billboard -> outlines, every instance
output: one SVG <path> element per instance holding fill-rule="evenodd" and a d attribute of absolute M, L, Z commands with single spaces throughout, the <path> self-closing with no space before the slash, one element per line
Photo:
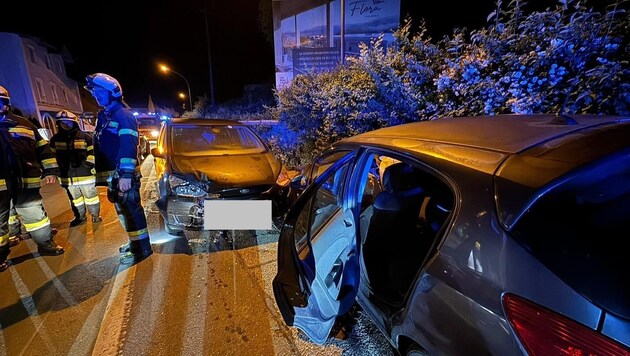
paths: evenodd
<path fill-rule="evenodd" d="M 369 44 L 371 39 L 383 34 L 385 47 L 394 40 L 392 33 L 400 24 L 400 0 L 273 0 L 274 48 L 276 70 L 276 88 L 280 90 L 290 84 L 294 76 L 305 73 L 327 71 L 336 67 L 341 61 L 341 47 L 343 42 L 343 53 L 346 58 L 358 55 L 360 42 Z"/>

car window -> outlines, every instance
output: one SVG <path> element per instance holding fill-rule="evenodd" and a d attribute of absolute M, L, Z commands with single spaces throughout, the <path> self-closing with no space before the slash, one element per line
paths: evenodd
<path fill-rule="evenodd" d="M 265 147 L 258 137 L 247 126 L 217 125 L 178 125 L 172 127 L 172 141 L 173 151 L 180 155 L 196 156 L 201 155 L 207 156 L 231 154 L 247 154 L 262 153 L 266 151 Z"/>
<path fill-rule="evenodd" d="M 315 161 L 313 163 L 309 173 L 309 182 L 312 182 L 319 176 L 335 163 L 344 157 L 351 153 L 351 151 L 343 150 L 345 151 L 337 151 L 331 154 L 320 157 Z"/>
<path fill-rule="evenodd" d="M 320 185 L 315 193 L 300 214 L 296 222 L 295 231 L 296 250 L 303 256 L 304 249 L 307 248 L 307 240 L 309 236 L 316 236 L 317 232 L 324 226 L 337 211 L 343 208 L 343 187 L 348 170 L 350 166 L 350 161 L 340 167 L 333 173 Z"/>

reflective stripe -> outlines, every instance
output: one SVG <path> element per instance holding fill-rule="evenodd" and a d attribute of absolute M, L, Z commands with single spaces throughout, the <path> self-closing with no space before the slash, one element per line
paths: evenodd
<path fill-rule="evenodd" d="M 85 140 L 75 140 L 73 143 L 75 149 L 87 149 L 87 144 Z"/>
<path fill-rule="evenodd" d="M 67 143 L 63 142 L 55 142 L 55 148 L 59 150 L 67 150 Z"/>
<path fill-rule="evenodd" d="M 146 228 L 143 229 L 135 231 L 131 231 L 127 232 L 128 236 L 133 237 L 140 236 L 138 235 L 146 234 L 148 233 L 148 229 Z"/>
<path fill-rule="evenodd" d="M 26 188 L 37 188 L 41 187 L 41 178 L 37 177 L 30 178 L 28 177 L 24 177 L 20 179 L 22 180 L 22 186 Z"/>
<path fill-rule="evenodd" d="M 3 246 L 7 244 L 9 239 L 9 233 L 7 233 L 5 234 L 0 236 L 0 246 Z"/>
<path fill-rule="evenodd" d="M 80 198 L 74 199 L 73 198 L 72 203 L 76 206 L 83 205 L 84 203 L 84 198 L 82 197 L 78 197 Z"/>
<path fill-rule="evenodd" d="M 120 168 L 126 170 L 134 170 L 135 166 L 136 166 L 137 160 L 132 158 L 121 158 L 120 161 Z"/>
<path fill-rule="evenodd" d="M 119 125 L 118 122 L 112 121 L 111 120 L 108 124 L 109 127 L 118 128 Z"/>
<path fill-rule="evenodd" d="M 46 159 L 42 160 L 42 164 L 44 168 L 44 169 L 57 168 L 58 166 L 57 162 L 55 158 L 49 158 L 51 159 Z"/>
<path fill-rule="evenodd" d="M 86 159 L 86 162 L 94 164 L 95 163 L 95 159 L 94 155 L 88 155 Z"/>
<path fill-rule="evenodd" d="M 17 127 L 13 127 L 15 128 L 9 128 L 9 132 L 15 135 L 20 136 L 27 137 L 33 140 L 35 140 L 35 135 L 33 131 L 29 129 Z"/>
<path fill-rule="evenodd" d="M 84 199 L 86 204 L 89 205 L 93 205 L 98 204 L 100 203 L 99 198 L 100 197 L 96 196 L 91 198 L 85 197 Z"/>
<path fill-rule="evenodd" d="M 96 182 L 96 177 L 94 176 L 85 176 L 81 177 L 60 177 L 59 180 L 62 186 L 75 186 L 80 185 L 95 184 Z"/>
<path fill-rule="evenodd" d="M 56 148 L 54 147 L 50 147 L 51 151 L 54 153 L 56 153 Z"/>
<path fill-rule="evenodd" d="M 93 145 L 89 145 L 88 147 L 87 145 L 87 150 L 89 151 L 94 150 L 94 146 Z"/>
<path fill-rule="evenodd" d="M 0 179 L 0 191 L 8 190 L 7 189 L 6 180 L 4 179 Z"/>
<path fill-rule="evenodd" d="M 50 225 L 50 221 L 48 217 L 45 217 L 45 218 L 37 222 L 29 224 L 25 223 L 24 224 L 26 231 L 31 232 L 42 228 Z"/>
<path fill-rule="evenodd" d="M 40 147 L 45 145 L 48 144 L 48 141 L 44 139 L 40 140 L 36 142 L 36 147 Z"/>
<path fill-rule="evenodd" d="M 138 132 L 134 130 L 130 129 L 120 129 L 118 133 L 119 136 L 126 135 L 131 135 L 137 137 L 138 137 Z"/>
<path fill-rule="evenodd" d="M 9 218 L 9 224 L 13 224 L 17 222 L 18 220 L 17 215 L 10 215 Z"/>

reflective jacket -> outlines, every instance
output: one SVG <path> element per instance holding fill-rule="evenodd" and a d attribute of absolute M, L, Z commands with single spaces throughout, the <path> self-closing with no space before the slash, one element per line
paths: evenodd
<path fill-rule="evenodd" d="M 139 174 L 140 170 L 138 164 L 138 133 L 137 122 L 131 111 L 126 108 L 120 103 L 116 103 L 115 106 L 108 110 L 102 110 L 98 113 L 94 141 L 97 185 L 106 185 L 107 177 L 117 172 L 120 177 L 125 178 L 132 178 L 135 174 Z"/>
<path fill-rule="evenodd" d="M 41 185 L 41 178 L 50 175 L 59 176 L 59 168 L 56 159 L 47 142 L 32 123 L 25 118 L 7 112 L 6 116 L 0 117 L 0 144 L 2 144 L 3 157 L 0 158 L 2 165 L 0 169 L 0 190 L 6 190 L 10 182 L 18 185 L 11 188 L 34 188 L 39 189 Z"/>
<path fill-rule="evenodd" d="M 91 135 L 80 130 L 76 124 L 73 129 L 69 130 L 60 129 L 51 139 L 50 144 L 51 150 L 55 153 L 60 170 L 59 179 L 62 186 L 72 186 L 90 184 L 95 184 L 96 180 L 93 170 L 95 161 L 94 152 L 94 148 Z"/>

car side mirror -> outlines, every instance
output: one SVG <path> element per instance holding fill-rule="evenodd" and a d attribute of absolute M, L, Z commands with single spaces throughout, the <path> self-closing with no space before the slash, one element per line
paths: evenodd
<path fill-rule="evenodd" d="M 290 187 L 296 189 L 305 189 L 307 185 L 307 181 L 306 177 L 302 175 L 298 175 L 291 180 Z"/>
<path fill-rule="evenodd" d="M 165 156 L 163 152 L 161 152 L 161 150 L 157 147 L 155 147 L 151 149 L 151 154 L 155 157 L 161 158 L 165 158 Z"/>
<path fill-rule="evenodd" d="M 49 142 L 53 135 L 50 129 L 46 128 L 38 128 L 38 131 L 41 136 L 47 141 Z"/>

